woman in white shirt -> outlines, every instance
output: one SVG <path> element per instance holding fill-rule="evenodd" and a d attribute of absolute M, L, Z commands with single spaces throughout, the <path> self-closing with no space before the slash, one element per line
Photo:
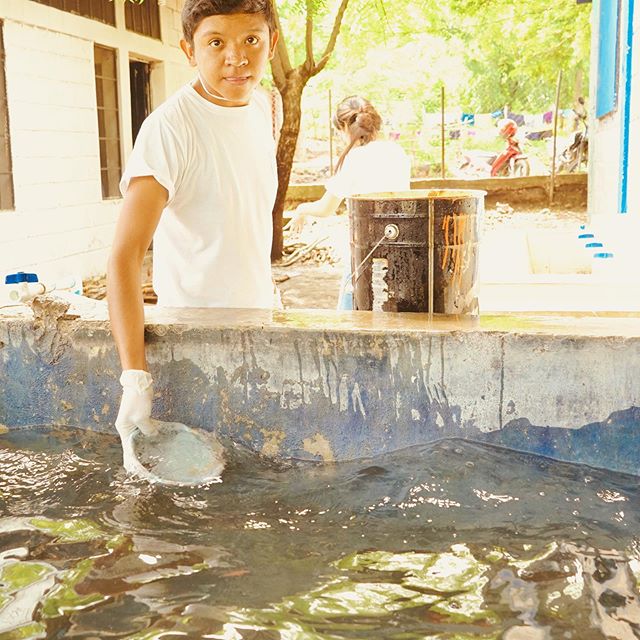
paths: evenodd
<path fill-rule="evenodd" d="M 288 227 L 292 232 L 300 232 L 304 226 L 307 216 L 322 217 L 333 215 L 344 199 L 359 194 L 401 191 L 408 191 L 410 187 L 411 165 L 410 160 L 400 145 L 395 142 L 378 139 L 382 121 L 381 117 L 369 101 L 359 96 L 349 96 L 338 105 L 333 121 L 334 126 L 345 139 L 346 147 L 339 159 L 335 174 L 328 180 L 323 197 L 316 201 L 300 204 L 294 212 Z M 345 300 L 341 300 L 338 306 L 343 309 L 349 305 Z M 348 269 L 349 257 L 346 251 L 346 261 Z"/>

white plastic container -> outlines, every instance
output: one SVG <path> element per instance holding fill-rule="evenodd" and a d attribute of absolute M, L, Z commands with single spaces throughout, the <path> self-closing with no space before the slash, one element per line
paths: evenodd
<path fill-rule="evenodd" d="M 37 296 L 46 293 L 46 287 L 43 283 L 39 282 L 37 275 L 33 273 L 18 272 L 6 275 L 0 296 L 0 304 L 3 306 L 19 305 L 28 302 Z"/>
<path fill-rule="evenodd" d="M 16 272 L 5 276 L 3 285 L 0 285 L 0 306 L 14 306 L 30 302 L 37 296 L 53 292 L 60 294 L 72 294 L 83 295 L 82 279 L 78 276 L 72 275 L 61 277 L 54 282 L 41 282 L 35 273 Z"/>

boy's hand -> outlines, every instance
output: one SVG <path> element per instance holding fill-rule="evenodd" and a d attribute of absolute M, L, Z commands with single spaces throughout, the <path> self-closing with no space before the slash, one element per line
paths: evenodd
<path fill-rule="evenodd" d="M 145 435 L 152 435 L 157 432 L 159 423 L 151 418 L 153 391 L 153 381 L 151 376 L 147 371 L 137 370 L 124 370 L 120 378 L 120 382 L 123 388 L 123 393 L 119 411 L 115 424 L 123 444 L 137 427 Z"/>

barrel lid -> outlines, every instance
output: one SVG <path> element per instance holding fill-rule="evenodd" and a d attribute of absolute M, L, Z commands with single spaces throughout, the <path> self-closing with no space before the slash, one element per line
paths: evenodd
<path fill-rule="evenodd" d="M 351 200 L 373 201 L 388 200 L 427 200 L 450 199 L 454 200 L 466 198 L 478 198 L 483 197 L 488 193 L 484 190 L 462 189 L 413 189 L 415 190 L 392 192 L 382 192 L 362 194 L 356 194 L 347 198 Z"/>

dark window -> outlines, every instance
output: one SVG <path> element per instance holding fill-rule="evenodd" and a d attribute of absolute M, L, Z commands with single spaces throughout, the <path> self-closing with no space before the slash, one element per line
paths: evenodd
<path fill-rule="evenodd" d="M 9 128 L 8 106 L 7 101 L 5 70 L 5 61 L 2 24 L 0 20 L 0 210 L 14 209 L 14 196 Z"/>
<path fill-rule="evenodd" d="M 115 26 L 115 2 L 112 0 L 34 0 L 45 5 L 99 21 L 110 25 Z"/>
<path fill-rule="evenodd" d="M 127 29 L 136 33 L 157 39 L 161 39 L 158 0 L 145 0 L 141 3 L 129 0 L 125 4 L 125 24 Z"/>
<path fill-rule="evenodd" d="M 134 144 L 141 126 L 143 122 L 149 114 L 151 110 L 150 79 L 150 64 L 132 60 L 130 63 L 130 82 L 131 104 L 132 138 Z"/>
<path fill-rule="evenodd" d="M 120 137 L 119 122 L 117 75 L 116 64 L 116 54 L 114 50 L 95 45 L 94 50 L 95 73 L 99 135 L 101 176 L 103 198 L 120 197 L 119 186 L 121 171 Z"/>

